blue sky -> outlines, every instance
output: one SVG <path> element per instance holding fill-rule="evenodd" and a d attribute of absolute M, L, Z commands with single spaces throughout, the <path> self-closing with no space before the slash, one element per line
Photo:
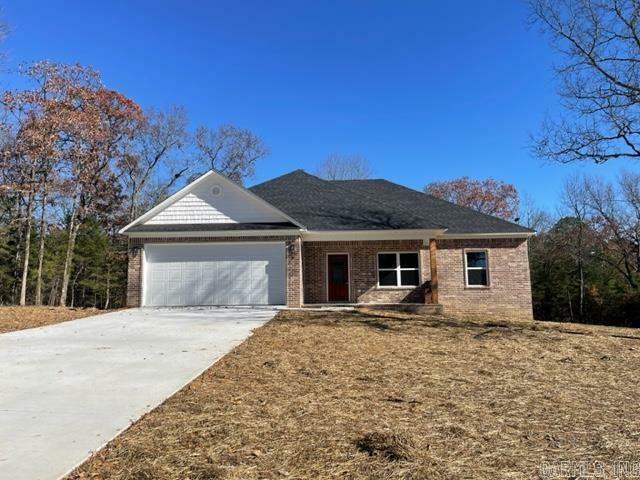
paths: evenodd
<path fill-rule="evenodd" d="M 440 2 L 436 1 L 167 1 L 117 0 L 100 2 L 43 0 L 0 2 L 4 16 L 13 31 L 5 44 L 8 66 L 40 59 L 88 64 L 100 71 L 106 84 L 128 95 L 143 106 L 185 105 L 194 126 L 231 122 L 260 134 L 269 146 L 272 154 L 259 164 L 252 184 L 300 167 L 312 172 L 329 152 L 360 153 L 371 161 L 376 175 L 419 189 L 428 182 L 465 175 L 476 178 L 492 176 L 515 184 L 521 192 L 534 196 L 542 206 L 551 207 L 556 201 L 564 177 L 575 171 L 587 171 L 613 178 L 621 168 L 635 168 L 632 162 L 617 162 L 602 166 L 546 164 L 530 156 L 528 149 L 529 134 L 537 130 L 545 114 L 557 111 L 552 63 L 558 59 L 536 28 L 529 28 L 524 0 Z"/>

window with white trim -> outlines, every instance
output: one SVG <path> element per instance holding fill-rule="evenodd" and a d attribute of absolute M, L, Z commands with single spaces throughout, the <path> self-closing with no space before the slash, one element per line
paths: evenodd
<path fill-rule="evenodd" d="M 486 250 L 479 250 L 475 251 L 465 251 L 465 273 L 466 285 L 469 287 L 485 287 L 489 286 L 488 263 L 488 254 Z"/>
<path fill-rule="evenodd" d="M 419 262 L 419 256 L 417 252 L 391 252 L 387 253 L 378 253 L 378 286 L 387 287 L 418 286 L 420 281 Z"/>

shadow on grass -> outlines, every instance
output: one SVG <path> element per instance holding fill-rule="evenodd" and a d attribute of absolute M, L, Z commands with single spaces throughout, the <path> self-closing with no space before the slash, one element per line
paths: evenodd
<path fill-rule="evenodd" d="M 409 314 L 401 312 L 368 310 L 338 311 L 282 311 L 275 321 L 294 323 L 302 326 L 315 325 L 339 327 L 363 326 L 379 332 L 394 333 L 401 333 L 413 331 L 417 329 L 448 329 L 468 332 L 475 339 L 480 340 L 499 337 L 511 337 L 515 335 L 536 335 L 540 333 L 546 333 L 593 336 L 597 335 L 634 340 L 640 340 L 639 336 L 589 331 L 587 326 L 582 326 L 584 330 L 573 330 L 561 324 L 553 325 L 535 322 L 469 320 L 437 315 L 425 315 Z"/>
<path fill-rule="evenodd" d="M 516 328 L 506 323 L 465 321 L 443 316 L 430 316 L 409 314 L 386 311 L 377 311 L 358 310 L 341 312 L 329 311 L 325 312 L 313 311 L 306 312 L 302 311 L 284 311 L 277 317 L 276 321 L 280 321 L 298 324 L 302 326 L 315 325 L 340 327 L 363 326 L 380 331 L 391 332 L 399 332 L 414 328 L 455 328 L 475 331 L 490 328 L 501 328 L 507 330 L 519 330 L 521 327 Z"/>

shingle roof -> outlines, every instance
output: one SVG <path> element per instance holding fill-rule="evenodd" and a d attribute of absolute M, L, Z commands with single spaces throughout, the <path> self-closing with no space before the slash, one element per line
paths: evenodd
<path fill-rule="evenodd" d="M 401 229 L 442 229 L 442 226 L 422 216 L 414 215 L 411 209 L 398 208 L 383 201 L 364 195 L 349 186 L 323 180 L 301 170 L 300 169 L 252 187 L 248 189 L 303 225 L 309 230 L 378 230 Z"/>
<path fill-rule="evenodd" d="M 250 190 L 311 230 L 368 230 L 391 229 L 447 229 L 447 233 L 459 234 L 490 233 L 506 233 L 527 234 L 533 231 L 522 226 L 454 204 L 386 180 L 363 180 L 329 181 L 320 179 L 301 170 L 298 170 L 252 187 Z"/>
<path fill-rule="evenodd" d="M 297 230 L 299 227 L 289 222 L 284 222 L 280 223 L 221 223 L 213 224 L 209 223 L 195 224 L 143 224 L 130 227 L 128 231 L 133 232 L 145 233 L 152 232 L 183 232 L 228 231 L 263 230 L 293 229 Z"/>

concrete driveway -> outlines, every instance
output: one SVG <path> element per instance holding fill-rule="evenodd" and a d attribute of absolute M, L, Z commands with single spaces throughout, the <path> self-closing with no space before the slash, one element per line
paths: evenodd
<path fill-rule="evenodd" d="M 276 310 L 243 308 L 194 308 L 176 309 L 131 309 L 48 326 L 0 335 L 0 478 L 15 480 L 56 479 L 64 475 L 146 412 L 152 409 L 195 377 L 275 315 Z"/>

